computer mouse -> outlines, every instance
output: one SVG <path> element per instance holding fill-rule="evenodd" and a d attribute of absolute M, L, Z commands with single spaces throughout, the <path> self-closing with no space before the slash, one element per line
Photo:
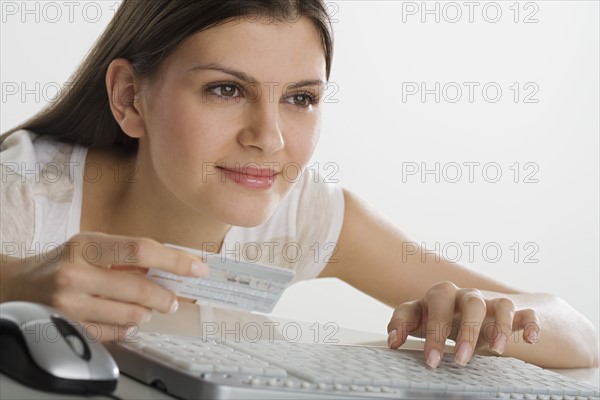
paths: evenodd
<path fill-rule="evenodd" d="M 64 393 L 97 394 L 110 394 L 115 390 L 119 375 L 117 364 L 99 341 L 88 340 L 82 325 L 71 321 L 63 314 L 53 308 L 42 304 L 23 302 L 8 302 L 0 304 L 0 372 L 26 385 L 41 390 Z"/>

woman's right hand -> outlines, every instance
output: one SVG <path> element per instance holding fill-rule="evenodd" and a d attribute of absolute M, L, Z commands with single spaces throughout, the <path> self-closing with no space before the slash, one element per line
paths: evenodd
<path fill-rule="evenodd" d="M 136 325 L 148 321 L 153 309 L 163 313 L 174 312 L 178 309 L 177 296 L 172 292 L 145 278 L 148 268 L 155 268 L 183 276 L 199 277 L 208 274 L 208 266 L 198 257 L 163 245 L 151 239 L 111 235 L 93 232 L 76 234 L 65 243 L 44 254 L 24 259 L 8 287 L 4 286 L 8 293 L 4 293 L 3 299 L 37 302 L 57 308 L 84 325 L 88 332 L 88 336 L 100 340 L 123 340 Z"/>

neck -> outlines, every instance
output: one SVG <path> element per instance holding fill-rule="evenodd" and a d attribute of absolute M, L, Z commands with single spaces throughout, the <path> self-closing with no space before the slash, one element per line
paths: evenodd
<path fill-rule="evenodd" d="M 95 164 L 103 172 L 98 181 L 84 181 L 81 227 L 81 231 L 96 231 L 110 234 L 150 238 L 161 243 L 168 243 L 217 253 L 230 226 L 188 206 L 170 193 L 155 174 L 152 168 L 148 168 L 136 155 L 125 155 L 103 150 L 89 150 L 86 160 L 86 166 Z"/>

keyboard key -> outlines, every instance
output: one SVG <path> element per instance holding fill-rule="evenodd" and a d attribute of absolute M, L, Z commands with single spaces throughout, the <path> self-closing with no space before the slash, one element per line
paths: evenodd
<path fill-rule="evenodd" d="M 177 358 L 159 347 L 146 346 L 142 348 L 143 352 L 162 361 L 170 363 L 171 362 L 176 360 Z"/>
<path fill-rule="evenodd" d="M 277 377 L 286 377 L 287 375 L 287 371 L 283 369 L 279 368 L 272 367 L 268 367 L 263 369 L 263 374 L 264 376 Z"/>
<path fill-rule="evenodd" d="M 360 377 L 352 379 L 352 382 L 357 385 L 368 385 L 372 383 L 372 380 L 368 378 L 364 377 Z"/>
<path fill-rule="evenodd" d="M 333 378 L 329 376 L 311 373 L 312 372 L 306 371 L 304 372 L 299 370 L 289 369 L 288 371 L 293 374 L 298 376 L 302 379 L 306 380 L 312 383 L 331 383 L 333 382 Z"/>
<path fill-rule="evenodd" d="M 173 364 L 181 368 L 186 371 L 194 373 L 204 373 L 213 372 L 214 368 L 213 364 L 202 364 L 196 363 L 192 361 L 182 359 L 178 359 Z"/>
<path fill-rule="evenodd" d="M 258 378 L 254 378 L 250 379 L 250 384 L 253 385 L 259 385 L 261 384 L 261 380 Z"/>
<path fill-rule="evenodd" d="M 256 375 L 262 375 L 263 373 L 263 368 L 261 367 L 255 367 L 245 366 L 241 366 L 239 372 L 243 374 Z"/>
<path fill-rule="evenodd" d="M 302 382 L 301 385 L 302 388 L 307 389 L 311 388 L 312 387 L 311 383 L 307 382 Z"/>
<path fill-rule="evenodd" d="M 410 386 L 410 382 L 406 381 L 408 380 L 397 378 L 392 378 L 391 381 L 391 386 L 395 388 L 409 388 Z"/>
<path fill-rule="evenodd" d="M 375 378 L 377 379 L 373 379 L 373 385 L 380 386 L 388 386 L 392 384 L 392 382 L 391 378 Z"/>
<path fill-rule="evenodd" d="M 218 373 L 235 373 L 239 372 L 239 367 L 232 365 L 217 365 L 214 367 L 214 371 Z"/>
<path fill-rule="evenodd" d="M 267 381 L 267 385 L 272 386 L 276 386 L 278 382 L 279 381 L 275 378 L 272 378 Z"/>
<path fill-rule="evenodd" d="M 350 377 L 344 376 L 339 376 L 341 377 L 337 377 L 333 378 L 334 385 L 335 384 L 348 384 L 352 383 L 352 379 Z"/>

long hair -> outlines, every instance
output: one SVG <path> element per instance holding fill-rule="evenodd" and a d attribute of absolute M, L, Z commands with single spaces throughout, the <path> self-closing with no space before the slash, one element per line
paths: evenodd
<path fill-rule="evenodd" d="M 258 17 L 268 17 L 275 21 L 296 21 L 302 16 L 310 18 L 319 32 L 326 60 L 326 78 L 330 75 L 333 53 L 333 37 L 330 20 L 323 0 L 123 0 L 113 19 L 70 79 L 70 84 L 62 91 L 54 102 L 28 120 L 0 136 L 0 144 L 11 134 L 24 128 L 40 135 L 50 135 L 58 140 L 82 145 L 91 148 L 118 146 L 127 152 L 136 152 L 138 140 L 127 136 L 116 122 L 111 112 L 105 84 L 105 78 L 109 65 L 114 59 L 123 58 L 131 62 L 135 72 L 141 78 L 151 78 L 159 69 L 162 61 L 171 54 L 184 39 L 195 33 L 241 17 L 251 19 Z"/>

